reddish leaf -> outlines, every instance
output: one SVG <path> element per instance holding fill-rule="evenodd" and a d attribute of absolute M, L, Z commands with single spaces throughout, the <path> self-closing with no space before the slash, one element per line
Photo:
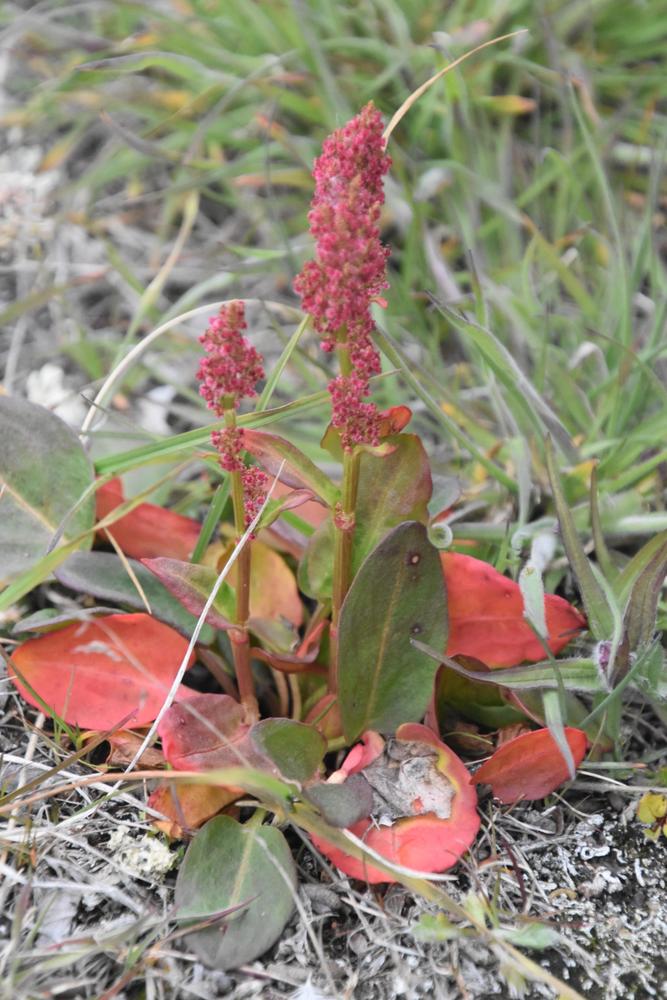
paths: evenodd
<path fill-rule="evenodd" d="M 202 771 L 231 766 L 251 765 L 246 737 L 251 727 L 244 722 L 245 710 L 235 699 L 227 695 L 199 694 L 189 699 L 187 703 L 172 706 L 162 719 L 158 729 L 165 758 L 177 770 Z"/>
<path fill-rule="evenodd" d="M 220 786 L 167 781 L 157 787 L 150 796 L 148 802 L 148 806 L 160 812 L 167 818 L 163 820 L 154 818 L 153 822 L 156 827 L 172 839 L 182 839 L 186 833 L 199 827 L 204 823 L 238 798 L 241 791 Z"/>
<path fill-rule="evenodd" d="M 172 706 L 162 720 L 158 729 L 165 757 L 176 770 L 208 771 L 231 766 L 246 766 L 280 777 L 301 782 L 311 779 L 318 770 L 326 749 L 326 742 L 314 728 L 285 718 L 266 719 L 251 726 L 245 721 L 245 709 L 229 695 L 200 694 L 189 699 L 186 703 Z"/>
<path fill-rule="evenodd" d="M 143 744 L 145 734 L 124 729 L 113 731 L 104 741 L 101 747 L 108 746 L 108 754 L 103 762 L 107 767 L 113 769 L 124 767 L 134 760 L 136 753 Z M 165 760 L 161 750 L 154 747 L 147 747 L 137 762 L 138 768 L 154 770 L 165 767 Z M 100 735 L 97 731 L 89 731 L 81 734 L 83 743 L 91 742 Z"/>
<path fill-rule="evenodd" d="M 327 504 L 332 505 L 338 500 L 338 489 L 330 479 L 308 458 L 295 446 L 283 438 L 270 432 L 245 428 L 243 432 L 243 445 L 271 475 L 279 475 L 280 482 L 295 489 L 307 488 L 324 500 Z"/>
<path fill-rule="evenodd" d="M 210 567 L 179 560 L 159 557 L 160 558 L 142 560 L 143 565 L 155 575 L 169 592 L 193 615 L 200 616 L 217 581 L 218 573 Z M 230 619 L 233 613 L 234 595 L 227 582 L 223 581 L 222 585 L 218 590 L 215 600 L 207 615 L 206 622 L 214 628 L 224 630 L 233 627 Z"/>
<path fill-rule="evenodd" d="M 151 503 L 142 503 L 109 526 L 108 530 L 124 553 L 129 557 L 139 559 L 161 556 L 187 560 L 196 546 L 201 526 L 194 520 Z M 96 495 L 97 507 L 96 516 L 99 521 L 109 514 L 125 501 L 121 479 L 115 478 L 99 488 Z M 98 533 L 102 540 L 106 540 L 105 528 Z"/>
<path fill-rule="evenodd" d="M 341 775 L 345 777 L 361 772 L 382 754 L 386 743 L 380 734 L 369 729 L 361 736 L 360 741 L 351 749 L 338 772 L 333 772 L 336 776 Z"/>
<path fill-rule="evenodd" d="M 470 556 L 443 551 L 440 555 L 446 582 L 449 620 L 448 656 L 464 655 L 476 658 L 492 668 L 514 666 L 526 660 L 537 661 L 544 658 L 544 649 L 525 619 L 523 599 L 518 584 L 499 573 L 487 563 Z M 548 645 L 555 655 L 587 624 L 585 618 L 564 599 L 556 595 L 548 594 L 545 598 Z"/>
<path fill-rule="evenodd" d="M 423 725 L 407 724 L 397 729 L 395 744 L 388 753 L 379 747 L 378 734 L 366 733 L 361 751 L 354 747 L 343 766 L 342 772 L 363 774 L 377 792 L 379 779 L 386 787 L 377 803 L 376 815 L 359 821 L 348 829 L 390 862 L 419 871 L 440 872 L 452 866 L 470 846 L 480 826 L 476 808 L 477 798 L 467 770 L 459 758 Z M 352 877 L 374 883 L 396 881 L 389 876 L 314 835 L 313 842 L 342 871 Z M 405 807 L 412 815 L 392 819 L 387 825 L 382 825 L 383 796 L 393 810 Z M 409 804 L 400 799 L 403 782 L 402 798 L 415 793 Z"/>
<path fill-rule="evenodd" d="M 312 527 L 316 528 L 327 518 L 329 511 L 327 507 L 317 500 L 310 499 L 300 503 L 296 509 L 297 516 Z M 277 480 L 273 489 L 273 497 L 279 499 L 301 491 L 297 491 Z"/>
<path fill-rule="evenodd" d="M 76 623 L 41 637 L 29 640 L 15 650 L 10 661 L 9 676 L 23 697 L 32 705 L 41 709 L 41 705 L 19 679 L 18 673 L 54 713 L 70 724 L 90 729 L 103 730 L 112 728 L 132 712 L 132 716 L 125 728 L 135 728 L 151 723 L 158 714 L 187 650 L 188 642 L 175 630 L 145 614 L 117 614 L 82 623 Z M 182 700 L 190 696 L 191 691 L 181 685 L 177 697 Z"/>
<path fill-rule="evenodd" d="M 545 728 L 520 735 L 504 743 L 475 773 L 474 780 L 477 784 L 489 784 L 495 797 L 506 804 L 524 800 L 542 799 L 569 779 L 568 766 L 549 730 Z M 586 752 L 587 736 L 582 730 L 566 727 L 565 733 L 576 767 L 580 765 Z"/>
<path fill-rule="evenodd" d="M 405 428 L 412 418 L 412 412 L 407 406 L 401 405 L 396 405 L 380 413 L 380 421 L 379 434 L 382 438 L 399 433 Z"/>

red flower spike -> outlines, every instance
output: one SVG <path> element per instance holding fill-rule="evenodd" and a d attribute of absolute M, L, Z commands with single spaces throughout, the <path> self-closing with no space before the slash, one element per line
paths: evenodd
<path fill-rule="evenodd" d="M 144 613 L 111 615 L 83 623 L 76 623 L 24 643 L 13 652 L 9 665 L 9 677 L 25 700 L 42 711 L 43 706 L 20 680 L 19 673 L 53 713 L 72 725 L 101 731 L 112 728 L 122 722 L 127 729 L 149 724 L 155 719 L 170 689 L 188 647 L 188 642 L 175 630 Z M 181 684 L 176 700 L 188 699 L 194 692 Z"/>
<path fill-rule="evenodd" d="M 196 378 L 201 382 L 200 393 L 206 401 L 209 408 L 222 417 L 225 409 L 236 408 L 242 398 L 256 396 L 256 383 L 265 377 L 261 356 L 241 333 L 246 329 L 244 304 L 239 300 L 221 306 L 218 316 L 211 318 L 208 329 L 200 338 L 207 355 L 201 360 Z"/>
<path fill-rule="evenodd" d="M 511 667 L 526 661 L 537 661 L 545 658 L 545 651 L 525 619 L 523 598 L 518 584 L 499 573 L 487 563 L 473 557 L 456 553 L 444 552 L 440 556 L 446 583 L 449 621 L 448 656 L 465 655 L 481 661 L 491 668 Z M 545 601 L 548 646 L 555 655 L 570 642 L 574 635 L 586 626 L 586 619 L 572 606 L 558 595 L 546 594 Z"/>
<path fill-rule="evenodd" d="M 356 444 L 378 445 L 380 440 L 380 424 L 379 415 L 375 404 L 362 401 L 368 393 L 368 382 L 354 374 L 350 376 L 338 376 L 329 383 L 328 388 L 332 404 L 332 425 L 340 431 L 342 448 L 350 451 Z"/>
<path fill-rule="evenodd" d="M 355 746 L 340 770 L 349 774 L 361 772 L 377 790 L 379 776 L 385 788 L 383 795 L 393 796 L 394 786 L 401 795 L 401 782 L 405 782 L 403 795 L 415 794 L 409 806 L 415 815 L 394 819 L 387 825 L 381 825 L 375 817 L 361 820 L 349 830 L 389 862 L 421 872 L 441 872 L 454 865 L 472 843 L 479 829 L 479 817 L 476 809 L 477 797 L 468 772 L 460 759 L 426 727 L 418 724 L 405 724 L 398 729 L 387 759 L 382 749 L 377 753 L 379 736 L 375 733 L 365 733 L 361 752 Z M 392 877 L 335 847 L 322 838 L 313 836 L 313 842 L 341 871 L 350 876 L 373 884 L 395 882 Z M 389 762 L 382 778 L 383 768 L 377 765 L 385 759 Z"/>
<path fill-rule="evenodd" d="M 211 436 L 212 443 L 218 453 L 221 467 L 228 472 L 244 471 L 245 466 L 241 456 L 243 449 L 243 433 L 240 427 L 226 427 L 219 430 L 212 431 Z"/>
<path fill-rule="evenodd" d="M 200 526 L 197 521 L 151 503 L 142 503 L 107 528 L 119 546 L 127 557 L 139 559 L 161 556 L 187 561 L 195 547 L 200 533 Z M 96 494 L 96 519 L 100 520 L 108 515 L 125 501 L 121 479 L 115 478 L 99 488 Z M 106 541 L 105 529 L 97 533 L 101 540 Z"/>
<path fill-rule="evenodd" d="M 567 764 L 551 732 L 545 728 L 520 735 L 502 745 L 474 774 L 475 784 L 490 784 L 495 798 L 506 804 L 527 800 L 542 799 L 571 778 Z M 588 741 L 585 733 L 581 730 L 567 727 L 564 732 L 576 767 L 580 765 L 584 757 Z"/>
<path fill-rule="evenodd" d="M 241 476 L 243 488 L 244 502 L 245 526 L 249 526 L 261 508 L 267 495 L 270 480 L 267 474 L 255 466 L 250 466 L 243 469 Z"/>
<path fill-rule="evenodd" d="M 379 415 L 374 405 L 362 401 L 369 393 L 368 379 L 380 371 L 380 357 L 371 340 L 373 325 L 370 307 L 386 286 L 386 261 L 389 251 L 381 244 L 378 224 L 384 197 L 382 183 L 391 161 L 385 153 L 382 116 L 371 102 L 353 119 L 326 139 L 321 156 L 316 160 L 313 172 L 316 184 L 309 220 L 316 243 L 316 258 L 306 263 L 293 284 L 304 309 L 312 315 L 315 327 L 322 337 L 321 349 L 331 352 L 344 339 L 354 373 L 334 380 L 329 387 L 333 403 L 333 424 L 340 431 L 343 447 L 349 450 L 356 444 L 378 444 Z"/>

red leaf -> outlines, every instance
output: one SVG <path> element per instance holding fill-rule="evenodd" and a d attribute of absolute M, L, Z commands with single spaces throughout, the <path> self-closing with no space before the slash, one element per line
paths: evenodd
<path fill-rule="evenodd" d="M 98 533 L 102 540 L 106 540 L 105 530 L 109 531 L 119 546 L 128 557 L 139 559 L 161 556 L 184 560 L 189 558 L 196 545 L 200 531 L 200 525 L 195 520 L 150 503 L 141 503 L 134 509 Z M 96 495 L 97 506 L 96 514 L 98 521 L 109 514 L 125 501 L 121 479 L 115 478 L 99 488 Z"/>
<path fill-rule="evenodd" d="M 158 729 L 165 758 L 177 770 L 201 771 L 243 763 L 233 749 L 235 744 L 244 742 L 250 727 L 244 721 L 245 710 L 235 699 L 227 695 L 199 694 L 190 699 L 189 705 L 173 705 L 162 719 Z"/>
<path fill-rule="evenodd" d="M 545 658 L 545 651 L 524 617 L 524 604 L 519 585 L 501 574 L 487 563 L 473 557 L 456 553 L 444 552 L 441 557 L 447 588 L 449 623 L 448 656 L 464 655 L 473 657 L 494 668 L 514 666 L 526 660 L 537 661 Z M 548 594 L 544 597 L 549 647 L 555 655 L 587 624 L 585 618 L 565 600 L 557 595 Z"/>
<path fill-rule="evenodd" d="M 199 694 L 178 705 L 173 705 L 164 716 L 158 728 L 165 758 L 175 770 L 205 771 L 232 766 L 251 765 L 257 762 L 252 759 L 253 746 L 247 738 L 251 727 L 244 722 L 245 710 L 236 700 L 228 695 Z"/>
<path fill-rule="evenodd" d="M 380 419 L 379 436 L 382 438 L 399 433 L 405 428 L 412 418 L 412 412 L 407 406 L 401 405 L 396 405 L 380 413 Z"/>
<path fill-rule="evenodd" d="M 132 712 L 132 717 L 125 724 L 125 728 L 134 728 L 149 724 L 155 719 L 172 684 L 187 650 L 188 641 L 172 628 L 143 613 L 110 615 L 83 623 L 76 623 L 38 638 L 29 640 L 14 650 L 9 667 L 9 676 L 23 697 L 34 707 L 42 709 L 41 705 L 19 679 L 19 673 L 54 713 L 70 724 L 89 729 L 104 730 L 112 728 Z M 182 685 L 177 698 L 183 699 L 190 696 L 190 690 Z"/>
<path fill-rule="evenodd" d="M 434 811 L 427 811 L 434 787 L 433 772 L 420 778 L 415 774 L 413 787 L 415 795 L 410 807 L 417 815 L 396 819 L 389 825 L 378 825 L 375 818 L 362 819 L 349 828 L 365 845 L 381 854 L 387 861 L 415 870 L 427 872 L 441 872 L 452 866 L 470 846 L 479 829 L 479 817 L 476 810 L 477 796 L 467 770 L 459 758 L 426 727 L 418 724 L 405 724 L 396 731 L 396 742 L 411 745 L 414 752 L 411 763 L 424 759 L 425 743 L 436 751 L 434 767 L 445 779 L 441 791 L 446 819 Z M 313 836 L 314 844 L 345 874 L 370 883 L 393 882 L 393 878 L 319 837 Z M 378 733 L 365 733 L 361 751 L 354 747 L 341 769 L 343 773 L 364 773 L 364 769 L 376 764 L 383 751 L 379 748 Z"/>
<path fill-rule="evenodd" d="M 474 774 L 475 784 L 489 784 L 495 797 L 507 804 L 523 800 L 542 799 L 570 778 L 567 764 L 551 732 L 545 728 L 520 735 L 502 745 Z M 580 764 L 586 752 L 587 738 L 583 731 L 575 728 L 565 728 L 565 735 L 577 768 Z"/>

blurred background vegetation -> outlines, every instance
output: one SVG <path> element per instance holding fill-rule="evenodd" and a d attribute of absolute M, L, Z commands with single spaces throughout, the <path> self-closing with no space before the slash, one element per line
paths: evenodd
<path fill-rule="evenodd" d="M 667 527 L 667 371 L 664 166 L 667 143 L 666 4 L 663 0 L 452 0 L 356 0 L 158 0 L 148 3 L 90 0 L 2 6 L 4 50 L 2 291 L 2 350 L 6 390 L 23 392 L 47 362 L 60 358 L 66 387 L 88 394 L 129 347 L 157 325 L 199 305 L 241 295 L 298 306 L 291 281 L 311 251 L 307 228 L 312 163 L 324 137 L 373 99 L 388 119 L 418 86 L 453 59 L 492 37 L 525 28 L 526 32 L 474 55 L 432 87 L 405 116 L 393 135 L 383 235 L 392 250 L 387 310 L 377 310 L 388 375 L 375 386 L 379 403 L 408 402 L 431 447 L 436 473 L 457 476 L 463 491 L 454 533 L 494 542 L 494 560 L 511 564 L 545 512 L 544 438 L 549 432 L 560 448 L 567 492 L 582 530 L 588 530 L 590 472 L 597 459 L 602 524 L 619 551 L 632 551 L 637 538 Z M 97 456 L 146 443 L 143 458 L 164 435 L 207 422 L 193 378 L 203 318 L 176 326 L 132 369 L 123 388 L 146 406 L 138 411 L 119 393 L 113 400 L 114 419 L 96 437 Z M 326 363 L 309 332 L 284 357 L 288 359 L 270 405 L 291 402 L 280 427 L 318 459 L 321 424 L 299 400 L 326 387 Z M 270 363 L 277 360 L 296 325 L 259 308 L 254 329 Z M 130 467 L 139 460 L 102 464 L 99 471 Z M 199 499 L 195 488 L 180 501 L 185 510 Z M 515 544 L 499 558 L 497 544 L 510 537 Z"/>

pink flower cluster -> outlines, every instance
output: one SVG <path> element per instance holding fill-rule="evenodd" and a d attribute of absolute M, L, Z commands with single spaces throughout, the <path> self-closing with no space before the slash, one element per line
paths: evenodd
<path fill-rule="evenodd" d="M 350 375 L 341 375 L 329 385 L 333 407 L 332 423 L 340 430 L 343 447 L 349 450 L 357 443 L 378 443 L 379 417 L 374 404 L 362 402 L 369 393 L 369 378 L 380 371 L 380 357 L 371 340 L 373 328 L 370 306 L 386 286 L 386 261 L 389 251 L 381 243 L 378 223 L 384 198 L 383 181 L 391 162 L 384 149 L 382 117 L 371 102 L 350 122 L 327 138 L 313 171 L 316 187 L 309 215 L 310 226 L 316 242 L 316 258 L 306 263 L 293 284 L 322 339 L 321 347 L 330 352 L 338 346 L 347 346 L 353 371 Z"/>
<path fill-rule="evenodd" d="M 210 320 L 208 330 L 199 338 L 207 353 L 200 363 L 196 378 L 201 382 L 200 391 L 210 409 L 222 417 L 226 411 L 237 408 L 242 398 L 256 396 L 256 383 L 265 376 L 261 356 L 240 332 L 246 329 L 244 303 L 237 300 L 221 307 L 218 315 Z M 250 524 L 263 503 L 268 487 L 268 475 L 256 467 L 247 467 L 242 457 L 243 445 L 243 431 L 235 425 L 212 431 L 211 440 L 218 453 L 221 466 L 227 471 L 240 473 L 244 495 L 244 514 L 246 527 Z"/>
<path fill-rule="evenodd" d="M 244 302 L 235 301 L 221 307 L 218 315 L 210 320 L 208 328 L 199 339 L 207 354 L 201 361 L 197 374 L 200 384 L 200 393 L 206 401 L 209 408 L 220 417 L 226 409 L 236 408 L 243 397 L 256 396 L 256 383 L 264 377 L 262 357 L 240 332 L 246 329 Z"/>

